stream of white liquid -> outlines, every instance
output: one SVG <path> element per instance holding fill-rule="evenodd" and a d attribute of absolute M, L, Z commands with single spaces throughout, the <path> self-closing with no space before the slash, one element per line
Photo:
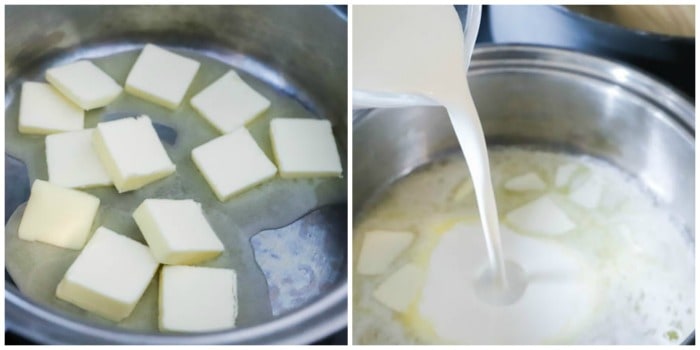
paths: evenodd
<path fill-rule="evenodd" d="M 353 10 L 354 25 L 353 36 L 354 104 L 369 107 L 436 105 L 446 108 L 468 166 L 473 182 L 484 233 L 490 268 L 482 280 L 496 283 L 476 284 L 477 288 L 488 288 L 489 292 L 479 293 L 487 297 L 494 297 L 494 303 L 509 303 L 518 297 L 511 292 L 522 292 L 522 286 L 508 285 L 515 283 L 524 283 L 521 269 L 513 262 L 506 263 L 502 252 L 498 215 L 492 184 L 485 138 L 466 78 L 464 34 L 458 14 L 453 6 L 356 6 Z"/>

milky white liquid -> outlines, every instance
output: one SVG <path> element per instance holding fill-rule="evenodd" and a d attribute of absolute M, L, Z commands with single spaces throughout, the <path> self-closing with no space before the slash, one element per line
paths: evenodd
<path fill-rule="evenodd" d="M 694 271 L 693 244 L 686 232 L 669 218 L 634 180 L 612 167 L 595 159 L 512 148 L 496 148 L 489 151 L 494 190 L 502 218 L 515 209 L 543 195 L 551 196 L 577 226 L 571 231 L 553 238 L 518 232 L 507 220 L 502 220 L 502 242 L 505 256 L 518 262 L 527 273 L 529 283 L 523 295 L 512 304 L 497 306 L 482 301 L 471 286 L 472 280 L 487 263 L 474 193 L 470 190 L 469 175 L 462 159 L 457 156 L 435 162 L 398 181 L 356 220 L 354 244 L 355 254 L 359 252 L 366 232 L 381 229 L 413 232 L 415 237 L 411 247 L 400 256 L 384 274 L 375 276 L 355 274 L 353 278 L 353 335 L 355 344 L 678 344 L 694 330 Z M 414 305 L 403 313 L 392 312 L 373 297 L 372 292 L 397 269 L 409 262 L 427 271 L 424 286 Z M 571 202 L 570 195 L 580 188 L 578 179 L 591 175 L 599 178 L 604 187 L 597 208 L 586 208 Z M 528 172 L 536 172 L 547 186 L 542 190 L 515 192 L 504 189 L 504 182 Z M 568 187 L 555 186 L 557 168 L 576 163 L 589 171 L 576 175 Z"/>
<path fill-rule="evenodd" d="M 456 10 L 451 6 L 354 6 L 353 11 L 353 72 L 354 94 L 365 95 L 394 96 L 389 102 L 395 106 L 424 105 L 428 104 L 444 106 L 447 110 L 472 177 L 484 233 L 491 273 L 504 291 L 517 289 L 509 289 L 498 224 L 498 214 L 492 187 L 489 163 L 484 135 L 466 78 L 464 37 L 463 30 Z M 383 107 L 381 99 L 377 99 L 375 106 Z"/>

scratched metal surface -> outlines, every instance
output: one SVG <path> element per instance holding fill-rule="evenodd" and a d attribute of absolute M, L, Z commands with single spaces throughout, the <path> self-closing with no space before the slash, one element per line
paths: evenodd
<path fill-rule="evenodd" d="M 338 279 L 346 274 L 347 257 L 345 253 L 347 246 L 347 204 L 325 206 L 312 212 L 290 225 L 277 229 L 263 231 L 252 237 L 251 241 L 257 261 L 267 279 L 273 315 L 279 315 L 304 305 L 332 287 Z"/>

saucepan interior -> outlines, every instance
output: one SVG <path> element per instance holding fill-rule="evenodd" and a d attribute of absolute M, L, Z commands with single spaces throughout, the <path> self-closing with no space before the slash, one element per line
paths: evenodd
<path fill-rule="evenodd" d="M 314 115 L 331 121 L 344 169 L 347 169 L 347 36 L 346 17 L 342 10 L 332 6 L 7 6 L 6 11 L 6 116 L 12 115 L 7 110 L 16 108 L 21 82 L 29 80 L 41 79 L 43 70 L 52 65 L 81 58 L 97 58 L 124 51 L 134 50 L 149 42 L 198 54 L 226 64 L 257 78 L 281 94 L 291 97 Z M 95 324 L 57 312 L 23 296 L 6 273 L 6 323 L 8 329 L 41 343 L 310 343 L 342 328 L 347 324 L 346 243 L 345 210 L 347 199 L 344 194 L 335 199 L 333 213 L 315 218 L 312 226 L 335 231 L 328 235 L 335 243 L 324 242 L 327 246 L 340 247 L 335 252 L 339 262 L 334 279 L 319 287 L 318 295 L 299 306 L 261 323 L 228 331 L 187 335 L 144 333 Z M 6 154 L 6 203 L 6 222 L 17 206 L 28 199 L 28 178 L 7 169 L 16 165 L 16 160 Z"/>
<path fill-rule="evenodd" d="M 594 156 L 607 162 L 636 178 L 669 213 L 682 224 L 690 238 L 694 242 L 694 107 L 670 88 L 626 66 L 586 55 L 555 49 L 530 46 L 487 46 L 477 48 L 473 57 L 468 79 L 489 146 L 508 145 L 535 147 L 539 149 Z M 451 153 L 460 151 L 445 110 L 439 107 L 415 108 L 362 110 L 355 113 L 353 123 L 353 210 L 356 218 L 393 182 L 417 168 Z M 686 334 L 686 342 L 694 341 L 694 336 Z"/>

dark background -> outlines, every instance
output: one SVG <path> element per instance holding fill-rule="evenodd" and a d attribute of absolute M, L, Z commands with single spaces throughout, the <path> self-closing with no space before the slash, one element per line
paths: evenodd
<path fill-rule="evenodd" d="M 482 6 L 482 17 L 477 44 L 528 44 L 558 47 L 590 54 L 629 65 L 673 87 L 693 103 L 695 99 L 695 39 L 660 35 L 625 29 L 616 25 L 596 20 L 569 10 L 562 6 L 526 5 L 519 6 L 503 5 Z M 457 6 L 458 11 L 462 13 L 466 12 L 466 6 Z"/>

